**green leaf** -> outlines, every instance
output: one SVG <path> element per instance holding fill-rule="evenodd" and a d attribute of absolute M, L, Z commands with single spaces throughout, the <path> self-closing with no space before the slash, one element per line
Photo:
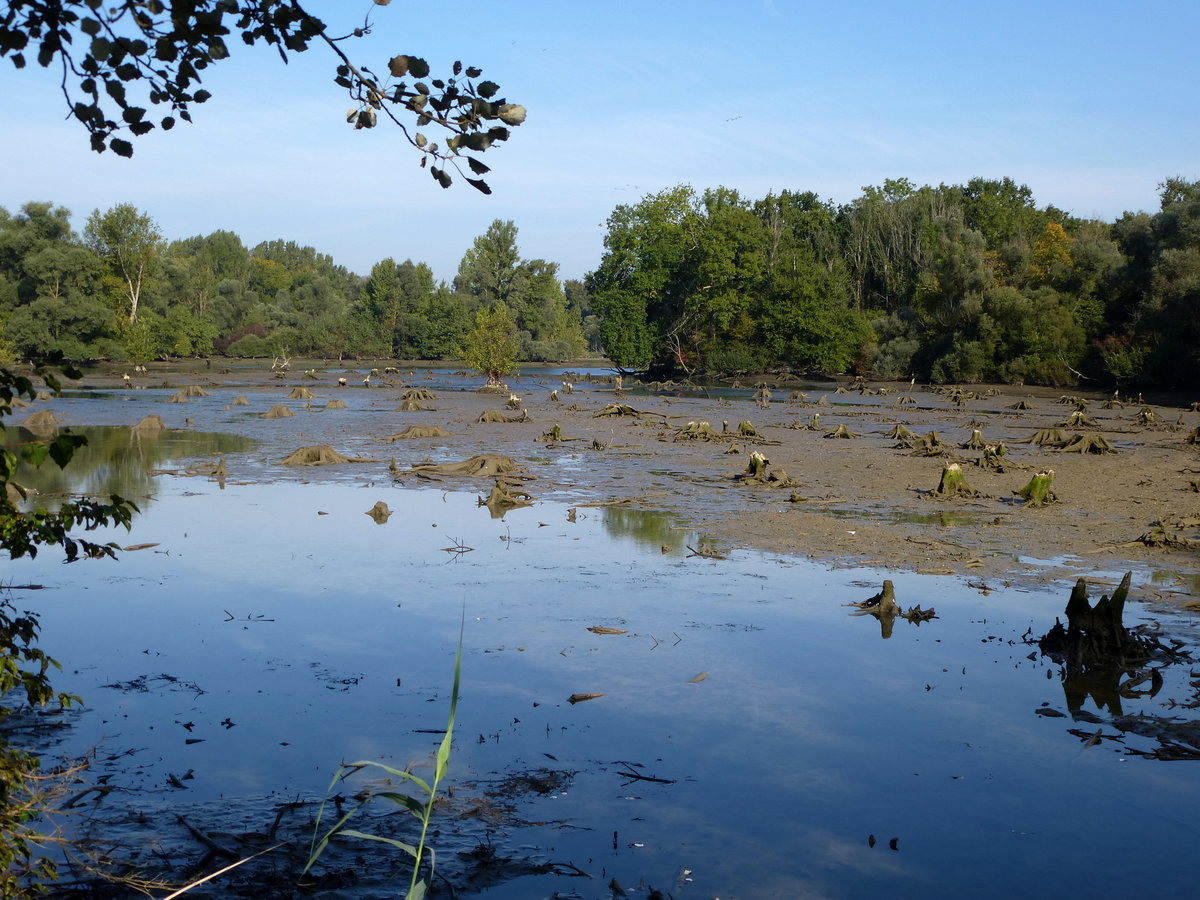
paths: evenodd
<path fill-rule="evenodd" d="M 467 183 L 486 195 L 490 195 L 492 192 L 490 188 L 486 182 L 480 179 L 474 179 L 466 178 Z"/>
<path fill-rule="evenodd" d="M 468 166 L 474 174 L 481 175 L 488 173 L 490 171 L 490 167 L 473 157 L 467 157 Z"/>
<path fill-rule="evenodd" d="M 60 468 L 65 468 L 72 458 L 76 450 L 87 443 L 86 438 L 80 435 L 62 434 L 55 438 L 48 447 L 49 455 Z"/>
<path fill-rule="evenodd" d="M 131 143 L 122 139 L 114 138 L 109 141 L 110 148 L 119 156 L 127 158 L 133 156 L 133 147 Z"/>
<path fill-rule="evenodd" d="M 417 847 L 399 840 L 349 829 L 344 829 L 339 834 L 343 836 L 352 837 L 384 843 L 402 850 L 406 852 L 415 859 L 417 856 Z"/>
<path fill-rule="evenodd" d="M 492 81 L 483 81 L 478 84 L 476 88 L 478 95 L 486 99 L 490 98 L 500 91 L 500 86 Z"/>
<path fill-rule="evenodd" d="M 390 74 L 394 77 L 400 78 L 405 76 L 409 70 L 409 57 L 403 55 L 399 55 L 392 58 L 388 63 Z"/>
<path fill-rule="evenodd" d="M 409 69 L 415 78 L 427 78 L 430 72 L 430 68 L 428 64 L 424 59 L 417 57 L 409 57 Z"/>
<path fill-rule="evenodd" d="M 38 443 L 27 445 L 21 448 L 21 456 L 31 465 L 35 467 L 39 467 L 49 455 L 49 447 L 46 443 Z"/>

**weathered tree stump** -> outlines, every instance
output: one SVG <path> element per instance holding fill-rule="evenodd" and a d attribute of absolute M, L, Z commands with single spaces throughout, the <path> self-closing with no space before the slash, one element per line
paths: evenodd
<path fill-rule="evenodd" d="M 972 499 L 980 496 L 979 492 L 970 487 L 965 478 L 960 465 L 954 461 L 944 465 L 938 487 L 933 492 L 934 497 L 944 500 L 962 498 Z"/>
<path fill-rule="evenodd" d="M 1032 508 L 1038 508 L 1057 501 L 1057 497 L 1051 489 L 1054 474 L 1053 470 L 1047 470 L 1035 474 L 1027 485 L 1016 493 L 1025 501 L 1024 506 Z"/>

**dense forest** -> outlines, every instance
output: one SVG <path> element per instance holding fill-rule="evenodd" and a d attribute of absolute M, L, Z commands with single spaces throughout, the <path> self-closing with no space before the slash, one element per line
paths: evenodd
<path fill-rule="evenodd" d="M 809 193 L 786 192 L 751 201 L 724 187 L 697 193 L 684 185 L 617 208 L 609 219 L 603 259 L 586 281 L 606 353 L 621 368 L 736 373 L 783 367 L 946 382 L 1071 383 L 1181 387 L 1200 386 L 1200 183 L 1169 178 L 1162 186 L 1158 213 L 1127 213 L 1114 223 L 1075 218 L 1052 206 L 1038 208 L 1029 189 L 1011 181 L 976 178 L 964 185 L 915 188 L 908 180 L 889 180 L 840 207 Z"/>
<path fill-rule="evenodd" d="M 1173 178 L 1160 185 L 1160 210 L 1125 214 L 1114 223 L 1076 218 L 1053 206 L 1038 207 L 1028 186 L 976 177 L 964 185 L 915 186 L 905 179 L 888 180 L 843 206 L 790 190 L 751 201 L 728 188 L 674 187 L 612 211 L 599 266 L 582 281 L 559 281 L 557 263 L 521 258 L 515 224 L 498 220 L 466 250 L 452 283 L 437 282 L 425 263 L 384 259 L 360 277 L 313 249 L 278 239 L 249 248 L 228 230 L 167 243 L 150 216 L 124 203 L 90 215 L 81 235 L 72 230 L 66 208 L 30 202 L 14 214 L 0 210 L 0 356 L 33 360 L 56 350 L 73 359 L 147 359 L 212 355 L 460 359 L 478 312 L 502 304 L 512 313 L 521 360 L 554 362 L 603 351 L 617 368 L 679 375 L 730 375 L 769 370 L 844 372 L 948 382 L 986 381 L 1181 388 L 1200 386 L 1200 183 Z"/>
<path fill-rule="evenodd" d="M 152 217 L 125 203 L 90 215 L 81 236 L 72 231 L 68 209 L 33 201 L 14 214 L 0 210 L 0 355 L 8 360 L 41 358 L 56 350 L 72 360 L 112 359 L 134 361 L 219 354 L 243 357 L 288 355 L 339 358 L 460 359 L 477 311 L 503 303 L 512 314 L 522 360 L 570 360 L 589 351 L 587 332 L 594 336 L 597 326 L 582 303 L 586 296 L 579 282 L 559 283 L 556 263 L 521 258 L 514 223 L 497 220 L 466 250 L 452 284 L 437 283 L 427 264 L 383 259 L 363 278 L 312 248 L 279 239 L 248 248 L 229 230 L 166 243 Z"/>

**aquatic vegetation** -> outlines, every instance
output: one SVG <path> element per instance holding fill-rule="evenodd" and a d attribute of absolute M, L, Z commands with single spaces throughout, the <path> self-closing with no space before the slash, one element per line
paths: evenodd
<path fill-rule="evenodd" d="M 334 836 L 350 837 L 382 843 L 406 854 L 412 859 L 412 870 L 406 900 L 420 900 L 425 897 L 436 869 L 436 854 L 427 844 L 429 825 L 441 783 L 448 772 L 460 689 L 465 614 L 464 610 L 457 648 L 451 697 L 445 732 L 435 757 L 433 777 L 427 781 L 408 770 L 403 770 L 375 761 L 364 760 L 340 766 L 332 779 L 317 814 L 309 857 L 302 873 L 308 873 L 321 856 Z M 393 803 L 413 816 L 420 824 L 418 839 L 412 843 L 392 837 L 369 833 L 345 827 L 348 821 L 377 798 Z M 380 772 L 418 789 L 414 794 L 391 790 L 360 792 L 361 801 L 343 814 L 328 830 L 322 831 L 322 824 L 327 806 L 333 801 L 333 793 L 340 784 L 363 770 Z M 428 855 L 428 875 L 423 875 L 423 866 Z"/>

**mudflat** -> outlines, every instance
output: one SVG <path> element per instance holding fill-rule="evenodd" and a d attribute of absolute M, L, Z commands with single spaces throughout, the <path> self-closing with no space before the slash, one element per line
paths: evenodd
<path fill-rule="evenodd" d="M 507 456 L 519 463 L 521 494 L 584 505 L 617 504 L 670 511 L 722 548 L 754 548 L 830 561 L 1007 582 L 1061 580 L 1134 568 L 1151 573 L 1161 601 L 1183 605 L 1194 595 L 1200 572 L 1200 411 L 1117 395 L 1024 387 L 939 388 L 869 382 L 767 383 L 767 389 L 616 382 L 605 375 L 565 382 L 562 375 L 527 373 L 508 379 L 508 391 L 483 392 L 473 377 L 381 366 L 364 385 L 363 370 L 300 361 L 282 375 L 262 368 L 150 371 L 127 386 L 167 393 L 198 383 L 213 395 L 202 403 L 161 407 L 166 426 L 254 432 L 253 424 L 273 406 L 290 403 L 297 415 L 272 424 L 272 438 L 257 451 L 267 463 L 302 445 L 329 445 L 356 462 L 304 468 L 304 479 L 343 477 L 347 465 L 356 477 L 488 492 L 493 480 L 411 471 L 417 464 L 451 462 L 482 454 Z M 1036 507 L 1019 495 L 1035 475 L 1051 472 L 1053 501 Z M 89 373 L 86 387 L 121 390 L 127 385 L 119 371 Z M 276 467 L 246 469 L 231 458 L 227 477 L 292 477 Z M 958 465 L 967 489 L 945 497 L 938 490 L 946 467 Z M 231 408 L 235 393 L 247 401 Z"/>

